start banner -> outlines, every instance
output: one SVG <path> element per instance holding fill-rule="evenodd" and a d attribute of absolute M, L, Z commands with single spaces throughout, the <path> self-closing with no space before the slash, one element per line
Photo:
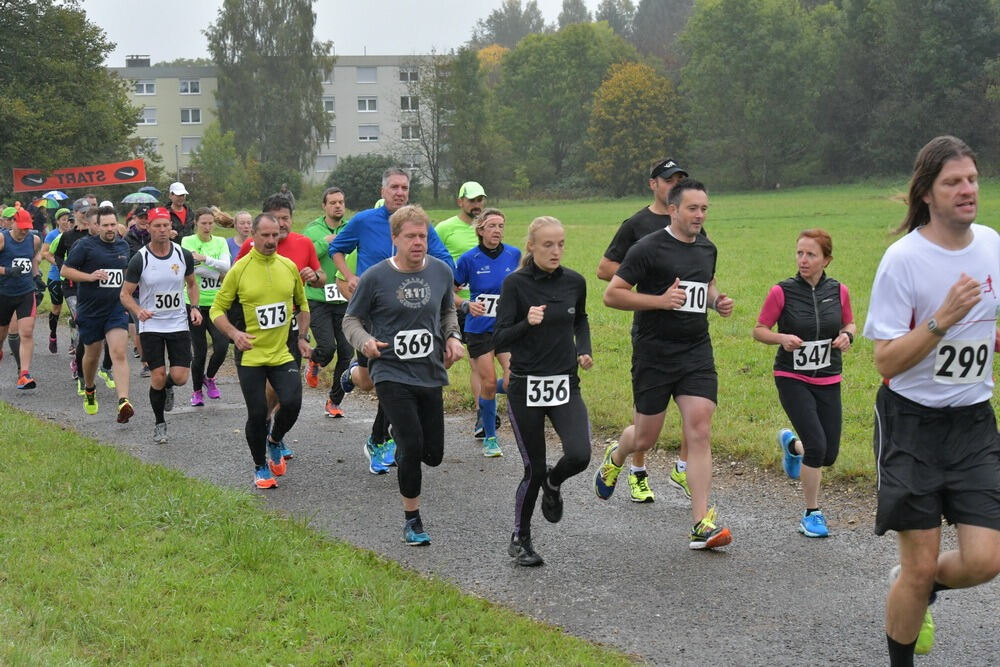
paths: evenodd
<path fill-rule="evenodd" d="M 38 190 L 63 189 L 146 182 L 146 174 L 143 159 L 138 159 L 108 164 L 57 169 L 46 175 L 38 170 L 28 169 L 13 169 L 13 192 L 22 192 Z"/>

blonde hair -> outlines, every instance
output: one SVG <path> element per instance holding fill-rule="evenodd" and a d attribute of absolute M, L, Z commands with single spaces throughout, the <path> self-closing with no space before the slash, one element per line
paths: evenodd
<path fill-rule="evenodd" d="M 482 236 L 482 231 L 484 230 L 487 219 L 491 217 L 498 216 L 505 222 L 506 218 L 502 211 L 497 208 L 485 208 L 473 221 L 473 225 L 477 235 L 481 240 Z"/>
<path fill-rule="evenodd" d="M 429 217 L 419 204 L 413 204 L 404 206 L 395 211 L 389 218 L 391 233 L 393 237 L 398 236 L 404 224 L 408 222 L 412 222 L 424 225 L 429 227 Z"/>
<path fill-rule="evenodd" d="M 533 261 L 533 254 L 528 246 L 535 243 L 535 238 L 539 230 L 546 226 L 557 225 L 562 229 L 562 224 L 557 218 L 550 216 L 539 216 L 532 221 L 529 226 L 525 250 L 521 258 L 520 269 L 529 266 Z"/>

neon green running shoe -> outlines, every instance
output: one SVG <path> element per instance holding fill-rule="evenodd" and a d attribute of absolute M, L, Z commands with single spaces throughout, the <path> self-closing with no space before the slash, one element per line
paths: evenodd
<path fill-rule="evenodd" d="M 85 391 L 84 402 L 84 409 L 87 414 L 93 415 L 98 412 L 98 403 L 96 397 L 96 391 Z"/>
<path fill-rule="evenodd" d="M 930 653 L 934 643 L 935 627 L 929 608 L 925 612 L 923 620 L 917 639 L 914 652 L 918 655 L 925 655 Z"/>
<path fill-rule="evenodd" d="M 102 368 L 98 370 L 98 375 L 105 383 L 108 389 L 116 389 L 116 384 L 113 375 L 112 371 L 110 369 L 106 370 Z"/>
<path fill-rule="evenodd" d="M 654 502 L 655 496 L 649 485 L 648 474 L 644 469 L 628 475 L 628 482 L 631 492 L 631 501 L 638 503 L 650 503 Z"/>
<path fill-rule="evenodd" d="M 615 485 L 623 466 L 618 466 L 613 463 L 612 454 L 618 447 L 618 443 L 613 443 L 606 448 L 602 463 L 595 474 L 594 481 L 595 492 L 598 498 L 605 500 L 610 498 L 613 493 Z"/>
<path fill-rule="evenodd" d="M 687 480 L 687 475 L 686 471 L 682 472 L 678 470 L 676 463 L 672 466 L 669 479 L 671 485 L 684 493 L 687 499 L 691 500 L 691 492 Z"/>
<path fill-rule="evenodd" d="M 84 385 L 82 377 L 77 379 L 77 393 L 80 397 L 85 395 Z"/>

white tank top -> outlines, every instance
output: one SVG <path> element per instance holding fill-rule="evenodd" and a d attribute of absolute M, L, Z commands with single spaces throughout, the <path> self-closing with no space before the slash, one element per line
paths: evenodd
<path fill-rule="evenodd" d="M 139 283 L 139 304 L 141 308 L 153 312 L 153 317 L 138 324 L 140 332 L 172 333 L 188 330 L 188 319 L 184 296 L 186 284 L 185 276 L 186 266 L 182 249 L 178 244 L 171 242 L 171 253 L 165 258 L 159 258 L 145 246 L 138 251 L 142 258 L 143 265 Z"/>

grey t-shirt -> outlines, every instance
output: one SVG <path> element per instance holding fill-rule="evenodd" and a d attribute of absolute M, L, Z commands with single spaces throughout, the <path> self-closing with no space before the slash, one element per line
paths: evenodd
<path fill-rule="evenodd" d="M 453 293 L 454 275 L 448 264 L 428 255 L 423 269 L 415 272 L 399 271 L 390 260 L 383 260 L 364 272 L 347 308 L 346 315 L 368 323 L 367 330 L 378 341 L 389 343 L 388 347 L 381 349 L 379 358 L 369 360 L 369 371 L 373 382 L 390 381 L 425 387 L 436 387 L 448 384 L 448 376 L 444 364 L 444 340 L 442 322 L 455 319 Z M 359 347 L 365 341 L 349 335 L 352 345 Z"/>

